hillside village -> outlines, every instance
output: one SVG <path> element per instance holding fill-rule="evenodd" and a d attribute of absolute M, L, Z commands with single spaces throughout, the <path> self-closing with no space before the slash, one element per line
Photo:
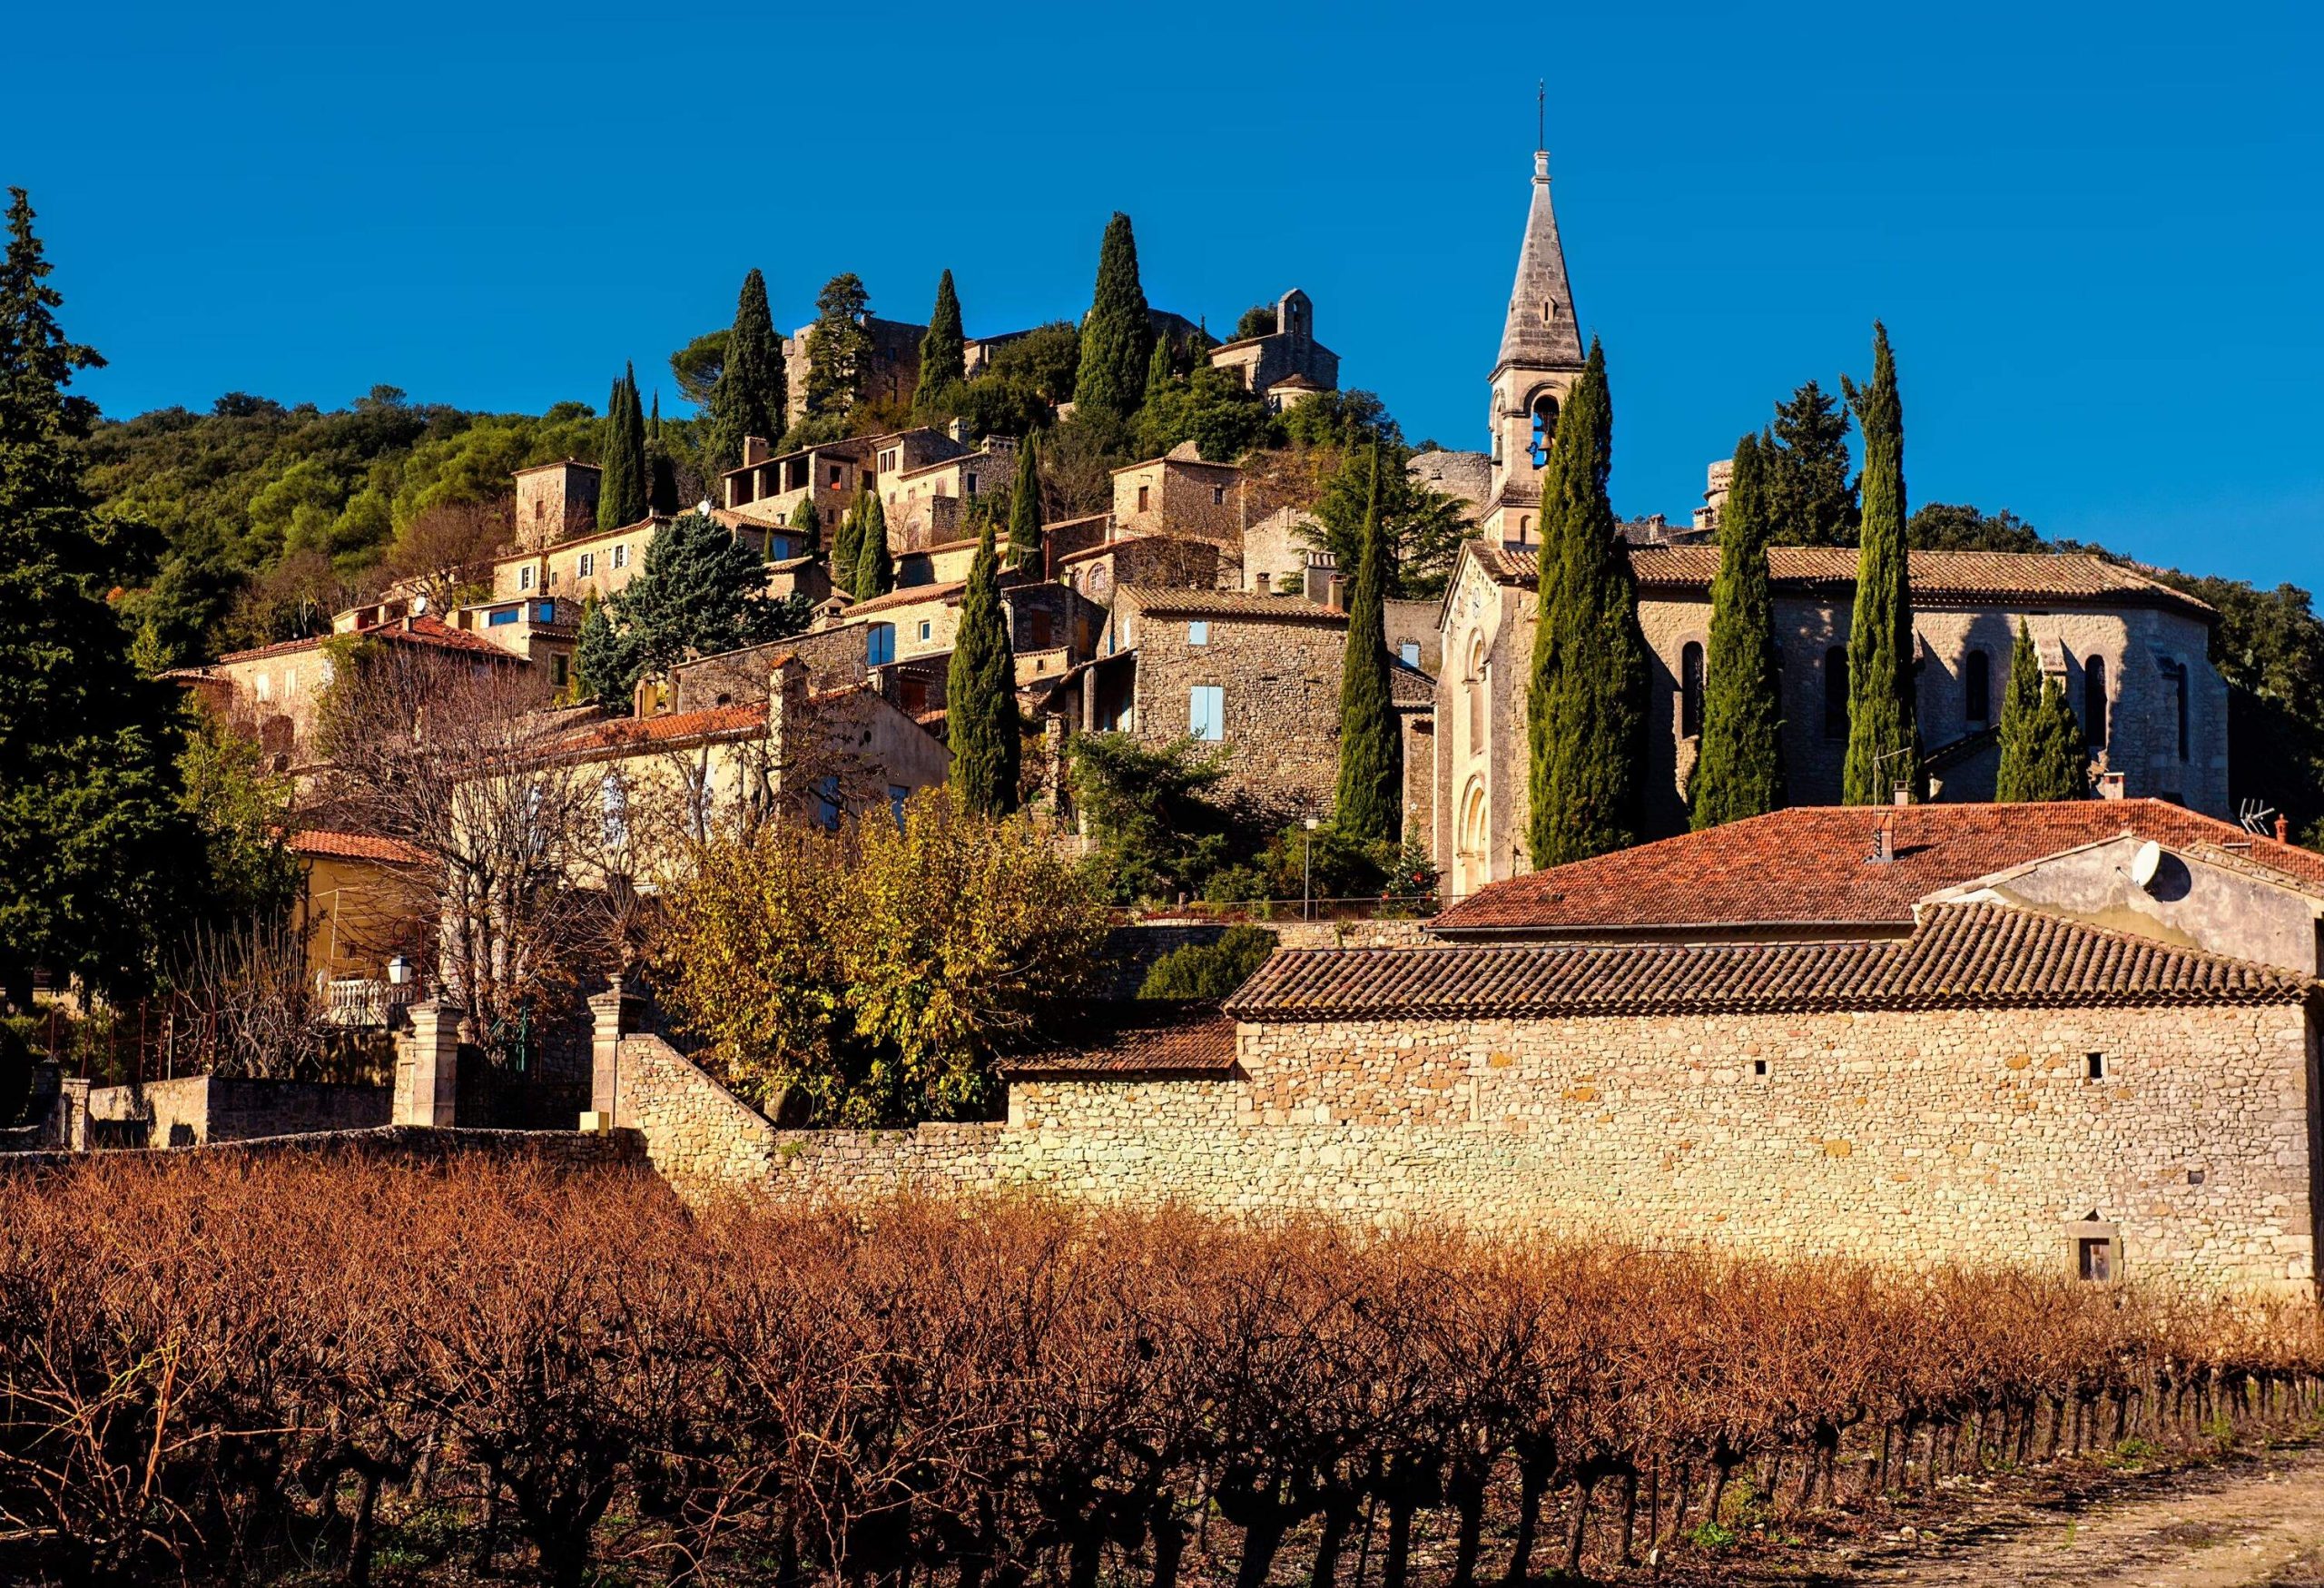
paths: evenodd
<path fill-rule="evenodd" d="M 2305 1292 L 2316 1278 L 2315 988 L 2324 946 L 2324 863 L 2235 792 L 2218 610 L 2174 581 L 2093 551 L 1907 543 L 1897 378 L 1885 333 L 1846 410 L 1804 388 L 1788 435 L 1864 428 L 1861 485 L 1800 505 L 1801 442 L 1748 438 L 1676 518 L 1612 516 L 1605 354 L 1583 338 L 1542 154 L 1535 154 L 1499 346 L 1477 351 L 1490 404 L 1477 449 L 1412 449 L 1323 341 L 1330 308 L 1286 289 L 1225 339 L 1145 301 L 1128 219 L 1115 217 L 1080 323 L 968 338 L 949 274 L 926 325 L 872 317 L 852 276 L 832 283 L 814 323 L 777 337 L 754 271 L 684 443 L 624 374 L 592 449 L 512 468 L 505 508 L 430 566 L 403 565 L 306 631 L 162 667 L 249 787 L 282 802 L 245 834 L 287 863 L 290 953 L 314 1009 L 279 1063 L 159 1076 L 143 1031 L 128 1076 L 43 1074 L 16 1145 L 194 1144 L 304 1129 L 515 1127 L 637 1136 L 653 1164 L 690 1196 L 741 1185 L 800 1196 L 1037 1183 L 1081 1196 L 1438 1218 L 1508 1229 L 1561 1218 L 1777 1252 L 1916 1253 Z M 100 977 L 20 946 L 1 969 L 20 1010 L 100 1009 Z M 966 969 L 971 931 L 1008 969 Z M 952 1025 L 914 1025 L 940 985 Z M 238 1031 L 217 1003 L 187 1029 Z"/>

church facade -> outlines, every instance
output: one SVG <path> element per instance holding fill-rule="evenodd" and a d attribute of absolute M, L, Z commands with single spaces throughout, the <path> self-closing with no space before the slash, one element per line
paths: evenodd
<path fill-rule="evenodd" d="M 2228 815 L 2227 687 L 2209 659 L 2219 615 L 2204 603 L 2122 566 L 2089 555 L 1923 551 L 1911 554 L 1918 722 L 1933 798 L 1989 801 L 1998 766 L 1997 722 L 2014 636 L 2021 621 L 2030 629 L 2045 673 L 2059 681 L 2082 720 L 2102 792 L 2169 800 L 2213 815 Z M 1527 695 L 1534 639 L 1542 469 L 1560 409 L 1581 375 L 1583 348 L 1550 194 L 1546 156 L 1537 153 L 1531 203 L 1500 349 L 1492 369 L 1489 492 L 1477 507 L 1481 535 L 1463 547 L 1439 611 L 1433 851 L 1447 892 L 1459 897 L 1529 870 Z M 1784 715 L 1783 746 L 1790 804 L 1837 804 L 1846 737 L 1846 657 L 1856 558 L 1847 548 L 1777 547 L 1770 554 Z M 1630 547 L 1650 665 L 1648 836 L 1683 830 L 1686 788 L 1699 740 L 1713 577 L 1720 557 L 1716 545 Z"/>

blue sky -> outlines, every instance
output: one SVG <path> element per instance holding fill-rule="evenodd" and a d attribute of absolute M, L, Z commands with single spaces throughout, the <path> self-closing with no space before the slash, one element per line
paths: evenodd
<path fill-rule="evenodd" d="M 85 388 L 116 416 L 241 390 L 337 407 L 379 381 L 460 406 L 534 410 L 564 397 L 597 402 L 625 358 L 667 393 L 666 351 L 728 317 L 742 272 L 763 268 L 783 324 L 803 321 L 823 279 L 853 269 L 884 313 L 923 319 L 940 268 L 955 270 L 972 335 L 1079 312 L 1109 211 L 1135 217 L 1148 297 L 1223 330 L 1246 305 L 1304 286 L 1348 383 L 1379 390 L 1413 438 L 1482 446 L 1488 374 L 1528 192 L 1536 78 L 1547 77 L 1555 191 L 1581 317 L 1607 343 L 1616 402 L 1617 508 L 1682 516 L 1699 498 L 1704 467 L 1801 380 L 1867 368 L 1871 321 L 1886 319 L 1901 360 L 1911 498 L 2013 508 L 2048 533 L 2262 583 L 2324 584 L 2324 151 L 2309 80 L 2324 34 L 2315 5 L 1877 5 L 1781 6 L 783 6 L 25 7 L 9 37 L 52 69 L 15 73 L 0 117 L 0 178 L 31 187 L 74 332 L 112 360 Z"/>

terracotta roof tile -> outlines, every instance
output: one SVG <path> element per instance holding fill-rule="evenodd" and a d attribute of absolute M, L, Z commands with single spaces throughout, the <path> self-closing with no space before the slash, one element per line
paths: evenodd
<path fill-rule="evenodd" d="M 524 663 L 524 659 L 469 633 L 451 627 L 431 615 L 421 615 L 341 635 L 318 636 L 231 653 L 218 657 L 218 665 L 247 661 L 306 651 L 321 646 L 326 640 L 340 637 L 424 645 L 476 655 L 497 661 Z"/>
<path fill-rule="evenodd" d="M 1525 875 L 1487 887 L 1434 919 L 1438 932 L 1560 933 L 1711 927 L 1908 925 L 1914 902 L 1932 893 L 2077 846 L 2129 833 L 2175 848 L 2235 843 L 2235 853 L 2299 887 L 2324 887 L 2324 857 L 2158 799 L 2016 804 L 1796 807 Z M 1880 824 L 1893 819 L 1895 860 L 1884 863 L 1869 860 Z"/>
<path fill-rule="evenodd" d="M 1344 626 L 1347 614 L 1304 598 L 1256 592 L 1135 585 L 1118 586 L 1117 600 L 1128 601 L 1148 615 L 1230 617 L 1293 622 L 1320 622 Z"/>
<path fill-rule="evenodd" d="M 285 844 L 292 853 L 307 857 L 362 859 L 403 864 L 425 863 L 428 857 L 420 850 L 399 840 L 368 834 L 311 829 L 292 833 Z"/>
<path fill-rule="evenodd" d="M 1915 597 L 1926 601 L 2005 601 L 2163 606 L 2211 619 L 2217 614 L 2205 603 L 2119 564 L 2090 554 L 1916 550 L 1909 553 L 1909 575 Z M 1631 567 L 1642 593 L 1699 593 L 1706 598 L 1722 553 L 1716 545 L 1659 545 L 1630 547 Z M 1853 589 L 1858 556 L 1852 547 L 1770 547 L 1769 577 L 1775 588 L 1790 593 Z M 1482 569 L 1498 582 L 1532 587 L 1538 581 L 1538 551 L 1473 543 L 1471 550 Z"/>
<path fill-rule="evenodd" d="M 1226 1005 L 1228 1015 L 1248 1021 L 1315 1021 L 1393 1018 L 1532 1017 L 1987 1007 L 2279 1003 L 2302 999 L 2311 984 L 2293 973 L 2095 928 L 2058 916 L 1989 904 L 1930 906 L 1920 929 L 1906 938 L 1815 942 L 1549 944 L 1280 952 Z"/>
<path fill-rule="evenodd" d="M 1236 1060 L 1235 1022 L 1210 1005 L 1189 1005 L 1174 1001 L 1147 1001 L 1100 1006 L 1080 1021 L 1052 1033 L 1055 1046 L 1000 1060 L 1000 1073 L 1012 1078 L 1184 1074 L 1223 1075 L 1232 1072 Z"/>
<path fill-rule="evenodd" d="M 551 756 L 605 751 L 624 751 L 758 729 L 767 721 L 767 703 L 762 700 L 645 717 L 623 717 L 595 725 L 577 733 L 548 742 L 540 753 Z"/>

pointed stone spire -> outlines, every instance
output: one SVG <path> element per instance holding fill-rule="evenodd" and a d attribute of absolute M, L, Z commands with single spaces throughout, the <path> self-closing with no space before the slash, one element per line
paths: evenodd
<path fill-rule="evenodd" d="M 1543 370 L 1580 369 L 1583 354 L 1551 200 L 1547 152 L 1537 150 L 1531 204 L 1495 372 L 1515 367 Z"/>

